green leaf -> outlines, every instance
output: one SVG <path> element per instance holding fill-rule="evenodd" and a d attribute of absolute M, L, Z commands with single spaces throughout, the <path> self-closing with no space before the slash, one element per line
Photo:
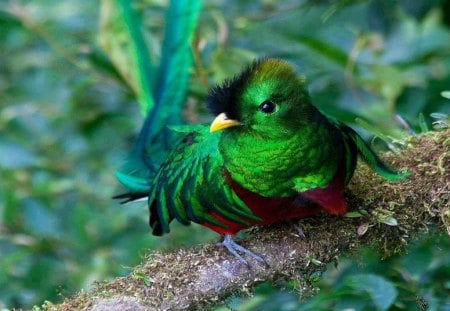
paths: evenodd
<path fill-rule="evenodd" d="M 343 216 L 350 218 L 358 218 L 364 216 L 359 212 L 349 212 L 347 213 Z"/>
<path fill-rule="evenodd" d="M 386 224 L 390 226 L 396 226 L 398 225 L 398 221 L 392 216 L 385 216 L 380 219 L 380 222 Z"/>
<path fill-rule="evenodd" d="M 371 274 L 358 274 L 360 275 L 349 276 L 347 279 L 347 284 L 351 285 L 353 288 L 364 291 L 368 293 L 379 310 L 387 310 L 394 302 L 398 294 L 397 290 L 393 284 L 385 279 L 383 277 Z"/>
<path fill-rule="evenodd" d="M 331 44 L 323 40 L 320 40 L 314 37 L 310 36 L 302 36 L 294 38 L 297 40 L 303 45 L 307 47 L 318 54 L 325 57 L 330 60 L 342 67 L 345 67 L 348 61 L 348 57 L 347 53 L 338 47 Z"/>
<path fill-rule="evenodd" d="M 361 210 L 360 208 L 359 213 L 365 216 L 369 215 L 370 214 L 366 211 L 368 210 L 362 209 Z"/>
<path fill-rule="evenodd" d="M 147 275 L 143 272 L 135 271 L 134 273 L 134 277 L 139 280 L 143 281 L 143 282 L 146 286 L 150 286 L 153 284 L 155 280 L 149 276 Z"/>
<path fill-rule="evenodd" d="M 448 115 L 444 113 L 440 113 L 436 112 L 435 113 L 431 113 L 430 116 L 435 119 L 442 119 L 444 120 L 448 118 Z"/>
<path fill-rule="evenodd" d="M 379 91 L 386 99 L 390 104 L 395 102 L 395 101 L 404 89 L 408 83 L 408 79 L 400 68 L 394 66 L 388 65 L 379 65 L 377 64 L 372 67 L 374 79 L 370 81 L 371 86 Z"/>
<path fill-rule="evenodd" d="M 429 131 L 429 128 L 426 121 L 423 113 L 420 113 L 419 116 L 419 125 L 421 129 L 422 132 L 424 133 Z"/>
<path fill-rule="evenodd" d="M 306 259 L 308 259 L 312 264 L 313 262 L 313 264 L 318 266 L 323 265 L 323 264 L 324 263 L 319 260 L 310 256 L 307 256 Z"/>
<path fill-rule="evenodd" d="M 450 91 L 443 91 L 442 93 L 441 91 L 441 96 L 445 98 L 450 99 Z"/>

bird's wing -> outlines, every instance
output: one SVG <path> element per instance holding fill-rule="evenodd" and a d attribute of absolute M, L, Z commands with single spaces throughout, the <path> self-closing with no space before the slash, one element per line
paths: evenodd
<path fill-rule="evenodd" d="M 158 171 L 152 183 L 152 190 L 149 195 L 150 225 L 153 229 L 153 234 L 158 235 L 169 232 L 169 223 L 175 218 L 181 223 L 186 225 L 193 221 L 200 224 L 207 223 L 224 228 L 227 227 L 210 214 L 213 213 L 231 221 L 249 225 L 249 221 L 258 219 L 252 212 L 233 191 L 227 183 L 223 174 L 223 161 L 218 149 L 218 144 L 220 133 L 210 133 L 207 126 L 201 127 L 197 126 L 194 131 L 188 133 L 169 155 Z M 186 132 L 185 128 L 176 131 Z"/>

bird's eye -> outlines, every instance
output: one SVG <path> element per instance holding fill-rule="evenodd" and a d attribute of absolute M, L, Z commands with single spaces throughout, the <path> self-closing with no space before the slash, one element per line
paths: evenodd
<path fill-rule="evenodd" d="M 264 113 L 269 114 L 275 112 L 276 108 L 276 104 L 271 101 L 267 100 L 265 101 L 259 105 L 259 109 Z"/>

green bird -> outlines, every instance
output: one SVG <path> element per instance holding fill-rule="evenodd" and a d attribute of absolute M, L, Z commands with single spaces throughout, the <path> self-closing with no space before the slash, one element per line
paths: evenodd
<path fill-rule="evenodd" d="M 276 59 L 262 59 L 254 62 L 235 77 L 212 89 L 207 98 L 207 104 L 216 117 L 211 125 L 187 126 L 176 130 L 185 132 L 184 137 L 169 154 L 150 181 L 119 173 L 118 180 L 131 191 L 118 197 L 127 202 L 147 196 L 150 213 L 149 222 L 155 236 L 170 232 L 169 224 L 174 219 L 185 225 L 194 222 L 207 227 L 225 236 L 223 244 L 227 249 L 241 260 L 245 261 L 238 252 L 243 252 L 258 260 L 264 260 L 233 241 L 232 236 L 241 230 L 257 225 L 263 225 L 311 216 L 323 210 L 332 215 L 344 215 L 348 209 L 343 192 L 354 172 L 358 155 L 380 175 L 390 180 L 403 179 L 409 173 L 397 173 L 384 164 L 365 141 L 350 127 L 327 118 L 311 102 L 303 80 L 287 62 Z"/>

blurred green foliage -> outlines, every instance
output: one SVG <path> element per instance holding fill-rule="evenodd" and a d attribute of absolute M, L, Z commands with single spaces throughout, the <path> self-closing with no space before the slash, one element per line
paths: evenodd
<path fill-rule="evenodd" d="M 152 238 L 147 227 L 147 209 L 144 202 L 121 206 L 109 198 L 120 190 L 113 174 L 132 150 L 143 121 L 135 93 L 141 91 L 120 68 L 110 50 L 104 50 L 105 33 L 113 33 L 118 24 L 100 24 L 106 8 L 95 1 L 7 0 L 0 3 L 0 307 L 29 307 L 46 299 L 58 300 L 58 295 L 68 296 L 81 288 L 89 288 L 92 282 L 128 273 L 148 249 L 179 247 L 217 238 L 215 234 L 198 226 L 185 228 L 175 225 L 169 237 Z M 192 74 L 183 115 L 187 122 L 196 123 L 211 120 L 202 102 L 210 85 L 235 73 L 248 62 L 259 56 L 281 57 L 295 63 L 307 79 L 314 102 L 327 113 L 353 125 L 358 117 L 381 137 L 400 139 L 405 127 L 396 114 L 406 120 L 411 132 L 432 128 L 430 113 L 450 114 L 450 105 L 440 92 L 450 89 L 450 5 L 448 0 L 416 1 L 385 0 L 371 1 L 274 1 L 216 1 L 204 2 L 193 50 L 195 69 Z M 138 26 L 144 35 L 150 59 L 161 58 L 167 0 L 135 0 L 132 4 L 140 18 Z M 402 292 L 390 276 L 378 273 L 376 269 L 395 271 L 395 258 L 392 266 L 382 266 L 376 261 L 360 275 L 385 288 L 393 284 L 399 298 Z M 362 279 L 327 284 L 324 288 L 351 288 Z M 428 288 L 437 291 L 437 286 L 416 282 L 418 294 L 426 298 Z M 431 261 L 440 261 L 441 256 L 430 248 L 424 248 Z M 362 295 L 367 298 L 374 297 L 370 288 Z M 119 60 L 126 64 L 126 53 Z M 276 293 L 290 298 L 289 293 Z"/>
<path fill-rule="evenodd" d="M 446 235 L 431 235 L 410 246 L 406 254 L 393 256 L 387 259 L 383 259 L 372 250 L 366 250 L 359 254 L 357 260 L 346 258 L 340 259 L 338 264 L 330 264 L 323 275 L 314 275 L 310 277 L 318 288 L 318 294 L 304 302 L 299 302 L 299 290 L 298 285 L 292 282 L 275 286 L 265 283 L 256 288 L 254 296 L 249 298 L 235 297 L 230 298 L 226 307 L 218 307 L 216 311 L 234 310 L 245 311 L 255 310 L 278 311 L 290 311 L 300 310 L 304 311 L 327 310 L 353 310 L 357 311 L 370 310 L 450 310 L 450 244 L 450 237 Z"/>

